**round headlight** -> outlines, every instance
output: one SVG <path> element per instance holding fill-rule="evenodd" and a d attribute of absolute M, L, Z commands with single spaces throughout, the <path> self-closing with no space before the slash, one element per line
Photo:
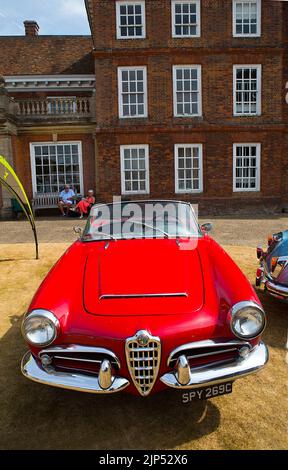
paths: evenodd
<path fill-rule="evenodd" d="M 49 311 L 40 309 L 33 311 L 26 316 L 22 324 L 22 332 L 24 339 L 32 345 L 37 346 L 46 346 L 50 344 L 54 341 L 57 336 L 59 329 L 59 322 L 57 318 Z"/>
<path fill-rule="evenodd" d="M 264 329 L 266 324 L 266 320 L 265 313 L 259 305 L 251 301 L 238 302 L 240 303 L 235 304 L 231 310 L 231 314 L 230 323 L 232 331 L 236 336 L 242 339 L 252 339 L 258 336 L 262 333 Z"/>

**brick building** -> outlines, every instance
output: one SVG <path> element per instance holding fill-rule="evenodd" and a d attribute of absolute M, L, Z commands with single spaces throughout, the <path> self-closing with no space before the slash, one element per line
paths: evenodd
<path fill-rule="evenodd" d="M 261 209 L 281 209 L 288 204 L 288 168 L 286 155 L 288 148 L 288 105 L 285 100 L 285 89 L 288 78 L 288 2 L 263 0 L 85 0 L 92 37 L 62 36 L 40 36 L 36 22 L 26 22 L 26 35 L 22 37 L 1 37 L 0 42 L 0 73 L 6 79 L 0 98 L 0 151 L 7 155 L 24 181 L 29 194 L 57 192 L 65 180 L 72 183 L 80 193 L 95 186 L 98 201 L 110 201 L 113 195 L 121 194 L 124 199 L 159 198 L 177 198 L 199 203 L 202 211 L 209 212 Z"/>

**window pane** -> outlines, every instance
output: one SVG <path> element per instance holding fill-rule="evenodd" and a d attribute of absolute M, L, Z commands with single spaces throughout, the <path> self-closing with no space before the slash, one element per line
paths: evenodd
<path fill-rule="evenodd" d="M 128 81 L 128 71 L 126 70 L 124 71 L 122 71 L 122 81 Z"/>
<path fill-rule="evenodd" d="M 135 17 L 135 23 L 136 25 L 140 25 L 142 24 L 142 20 L 141 15 L 139 15 Z M 140 28 L 139 26 L 140 33 L 141 35 L 142 30 L 141 26 Z"/>
<path fill-rule="evenodd" d="M 130 81 L 130 92 L 132 93 L 136 92 L 136 82 L 134 81 Z"/>

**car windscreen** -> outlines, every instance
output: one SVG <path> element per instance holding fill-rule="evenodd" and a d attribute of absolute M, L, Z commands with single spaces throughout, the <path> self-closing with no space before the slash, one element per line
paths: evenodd
<path fill-rule="evenodd" d="M 101 238 L 121 239 L 146 238 L 173 238 L 180 237 L 184 238 L 197 237 L 202 236 L 193 210 L 190 204 L 178 202 L 158 202 L 146 202 L 126 202 L 103 205 L 97 205 L 92 207 L 82 238 L 83 241 L 89 241 Z"/>

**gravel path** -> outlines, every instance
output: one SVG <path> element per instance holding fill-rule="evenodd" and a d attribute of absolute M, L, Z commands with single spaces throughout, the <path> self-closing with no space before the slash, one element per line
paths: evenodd
<path fill-rule="evenodd" d="M 288 229 L 288 215 L 280 217 L 274 216 L 243 218 L 233 218 L 229 217 L 225 218 L 214 218 L 200 219 L 200 223 L 208 221 L 213 222 L 213 230 L 211 234 L 220 244 L 240 246 L 255 246 L 260 243 L 265 243 L 268 234 L 277 232 Z M 37 226 L 38 236 L 40 243 L 71 243 L 76 239 L 72 229 L 76 224 L 84 228 L 85 220 L 69 219 L 57 217 L 39 217 L 36 222 Z M 14 221 L 0 221 L 0 243 L 26 243 L 33 242 L 33 236 L 29 224 L 25 219 Z"/>

